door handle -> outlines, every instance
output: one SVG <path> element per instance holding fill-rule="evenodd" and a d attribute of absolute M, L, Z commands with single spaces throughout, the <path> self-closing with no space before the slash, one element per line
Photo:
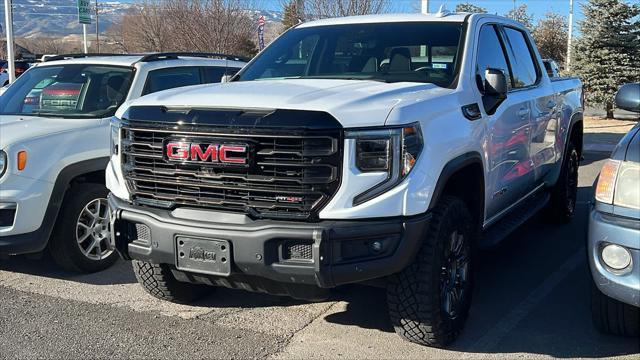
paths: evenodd
<path fill-rule="evenodd" d="M 530 111 L 529 109 L 523 108 L 518 111 L 517 115 L 522 118 L 527 117 L 529 115 Z"/>

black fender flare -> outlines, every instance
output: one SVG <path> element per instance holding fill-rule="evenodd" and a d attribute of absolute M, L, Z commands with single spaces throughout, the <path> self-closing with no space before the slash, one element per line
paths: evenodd
<path fill-rule="evenodd" d="M 558 180 L 563 166 L 570 141 L 571 136 L 577 123 L 580 123 L 584 124 L 583 119 L 583 112 L 577 112 L 572 115 L 567 131 L 564 145 L 563 146 L 562 159 L 560 163 L 554 170 L 547 174 L 546 178 L 547 187 L 552 187 L 556 184 Z M 584 153 L 584 141 L 581 139 L 580 145 L 578 149 L 578 152 L 581 157 Z"/>
<path fill-rule="evenodd" d="M 484 165 L 483 158 L 478 152 L 472 151 L 473 152 L 468 152 L 458 156 L 451 160 L 444 166 L 436 183 L 430 202 L 428 210 L 433 209 L 439 200 L 448 182 L 455 173 L 470 165 L 479 164 L 483 170 L 483 176 L 482 180 L 484 189 L 485 185 L 484 172 Z M 484 193 L 482 198 L 484 201 Z"/>

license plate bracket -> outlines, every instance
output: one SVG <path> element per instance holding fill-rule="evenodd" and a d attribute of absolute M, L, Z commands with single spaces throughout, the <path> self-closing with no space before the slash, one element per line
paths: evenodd
<path fill-rule="evenodd" d="M 185 236 L 179 236 L 175 238 L 176 252 L 176 269 L 191 272 L 222 276 L 229 276 L 231 272 L 231 249 L 230 244 L 227 240 L 197 238 Z"/>

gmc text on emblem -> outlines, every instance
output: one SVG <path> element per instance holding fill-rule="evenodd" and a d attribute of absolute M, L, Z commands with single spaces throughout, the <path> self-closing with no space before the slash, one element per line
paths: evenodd
<path fill-rule="evenodd" d="M 200 162 L 227 164 L 246 165 L 248 162 L 248 145 L 214 144 L 207 144 L 183 142 L 168 142 L 165 146 L 165 154 L 168 160 L 186 162 Z"/>

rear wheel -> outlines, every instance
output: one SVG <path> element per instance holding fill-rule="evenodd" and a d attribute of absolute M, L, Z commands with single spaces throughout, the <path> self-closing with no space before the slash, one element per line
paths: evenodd
<path fill-rule="evenodd" d="M 132 264 L 134 273 L 139 284 L 151 295 L 159 299 L 182 304 L 190 303 L 205 295 L 207 292 L 211 291 L 211 287 L 177 281 L 171 272 L 167 265 L 154 264 L 133 259 Z"/>
<path fill-rule="evenodd" d="M 567 152 L 563 161 L 561 172 L 558 181 L 551 191 L 551 200 L 547 209 L 547 213 L 550 220 L 557 223 L 568 223 L 574 216 L 577 200 L 578 178 L 578 174 L 580 159 L 578 152 L 574 143 L 570 142 L 568 145 Z"/>
<path fill-rule="evenodd" d="M 470 307 L 473 284 L 472 271 L 472 228 L 473 220 L 464 202 L 456 197 L 445 196 L 435 207 L 426 237 L 414 262 L 400 273 L 391 277 L 387 291 L 387 295 L 390 318 L 397 334 L 410 341 L 428 346 L 443 347 L 455 339 L 462 330 Z"/>
<path fill-rule="evenodd" d="M 70 271 L 91 273 L 108 268 L 117 260 L 117 254 L 108 248 L 109 230 L 109 211 L 106 197 L 108 192 L 104 185 L 98 184 L 86 183 L 72 186 L 65 197 L 58 219 L 48 246 L 53 259 L 61 267 Z"/>
<path fill-rule="evenodd" d="M 592 281 L 591 285 L 592 289 L 591 303 L 592 317 L 595 326 L 600 332 L 624 336 L 635 337 L 640 336 L 640 308 L 638 308 L 609 297 L 602 293 Z"/>

